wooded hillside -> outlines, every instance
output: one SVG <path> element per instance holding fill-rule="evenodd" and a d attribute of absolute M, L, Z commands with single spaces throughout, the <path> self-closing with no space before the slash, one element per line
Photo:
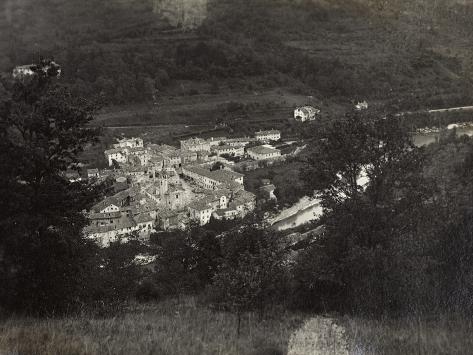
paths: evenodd
<path fill-rule="evenodd" d="M 39 55 L 52 56 L 63 66 L 66 80 L 73 84 L 78 93 L 93 96 L 101 95 L 106 104 L 123 104 L 152 101 L 157 95 L 172 94 L 183 80 L 191 86 L 191 93 L 211 93 L 226 87 L 234 87 L 236 81 L 244 79 L 248 87 L 237 86 L 237 90 L 248 91 L 286 86 L 293 91 L 341 102 L 362 98 L 399 104 L 405 108 L 415 108 L 426 105 L 435 107 L 468 103 L 472 88 L 470 70 L 473 65 L 468 52 L 471 40 L 471 6 L 461 5 L 455 1 L 411 2 L 400 0 L 394 2 L 353 0 L 349 1 L 209 0 L 206 19 L 202 20 L 203 12 L 185 12 L 185 16 L 198 16 L 185 21 L 204 22 L 196 30 L 181 30 L 177 19 L 169 21 L 169 12 L 158 7 L 165 3 L 148 0 L 86 0 L 79 2 L 68 0 L 6 1 L 0 23 L 0 51 L 7 54 L 0 59 L 0 70 L 9 71 L 16 65 L 30 63 Z M 202 87 L 202 82 L 214 84 Z"/>

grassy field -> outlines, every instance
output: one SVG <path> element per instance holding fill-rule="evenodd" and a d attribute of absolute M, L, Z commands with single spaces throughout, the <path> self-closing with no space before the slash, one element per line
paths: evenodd
<path fill-rule="evenodd" d="M 253 314 L 245 314 L 242 318 L 240 337 L 236 333 L 237 320 L 235 315 L 213 311 L 197 303 L 194 297 L 166 300 L 157 304 L 135 305 L 127 307 L 114 317 L 96 318 L 84 315 L 74 317 L 50 319 L 14 318 L 0 320 L 0 354 L 45 355 L 61 355 L 65 354 L 84 355 L 113 354 L 135 355 L 142 354 L 230 354 L 255 355 L 358 354 L 368 355 L 423 354 L 435 355 L 446 354 L 451 355 L 471 353 L 473 342 L 471 336 L 472 322 L 461 318 L 443 317 L 437 320 L 413 319 L 392 320 L 388 319 L 376 321 L 349 317 L 326 317 L 280 311 L 274 311 L 261 320 Z"/>
<path fill-rule="evenodd" d="M 169 95 L 159 97 L 156 105 L 129 105 L 110 107 L 96 117 L 95 124 L 107 126 L 134 125 L 164 125 L 168 124 L 201 125 L 213 124 L 220 119 L 231 123 L 235 120 L 248 121 L 289 119 L 293 114 L 293 109 L 298 106 L 311 103 L 312 99 L 306 95 L 295 94 L 285 89 L 253 91 L 242 88 L 238 91 L 224 89 L 217 93 L 204 92 L 200 94 L 190 95 L 184 93 L 177 96 Z M 191 88 L 195 83 L 187 83 Z"/>
<path fill-rule="evenodd" d="M 416 318 L 395 320 L 391 319 L 379 320 L 378 321 L 348 318 L 341 322 L 345 329 L 349 342 L 350 353 L 356 354 L 371 355 L 381 354 L 386 355 L 409 354 L 441 355 L 463 355 L 472 353 L 473 339 L 471 335 L 473 325 L 471 319 L 442 316 L 435 319 Z"/>
<path fill-rule="evenodd" d="M 121 315 L 112 318 L 98 319 L 87 317 L 80 317 L 60 319 L 38 320 L 28 318 L 7 320 L 0 323 L 0 354 L 21 354 L 54 355 L 73 354 L 80 355 L 111 354 L 137 355 L 146 354 L 264 354 L 285 354 L 290 336 L 302 324 L 303 316 L 286 313 L 281 313 L 260 322 L 255 315 L 248 314 L 242 318 L 241 333 L 237 338 L 237 318 L 230 314 L 215 312 L 198 305 L 193 297 L 180 300 L 170 300 L 154 305 L 135 306 L 123 311 Z"/>

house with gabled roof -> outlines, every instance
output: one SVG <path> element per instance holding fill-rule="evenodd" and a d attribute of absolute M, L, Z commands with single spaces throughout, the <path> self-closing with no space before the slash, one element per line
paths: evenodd
<path fill-rule="evenodd" d="M 307 121 L 311 121 L 315 120 L 317 115 L 320 114 L 320 109 L 315 108 L 311 106 L 304 106 L 300 107 L 297 107 L 294 111 L 294 119 L 297 121 L 303 122 Z"/>

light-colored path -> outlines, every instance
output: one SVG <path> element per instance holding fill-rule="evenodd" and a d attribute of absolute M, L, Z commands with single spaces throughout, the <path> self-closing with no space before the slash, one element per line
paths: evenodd
<path fill-rule="evenodd" d="M 288 349 L 288 355 L 347 355 L 349 354 L 345 337 L 345 329 L 337 324 L 330 318 L 315 317 L 306 321 L 303 326 L 294 333 L 289 340 Z"/>

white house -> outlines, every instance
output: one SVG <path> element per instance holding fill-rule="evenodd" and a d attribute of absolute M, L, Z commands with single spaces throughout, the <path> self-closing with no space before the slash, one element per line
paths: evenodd
<path fill-rule="evenodd" d="M 205 168 L 198 166 L 187 166 L 182 168 L 182 174 L 190 178 L 198 185 L 204 188 L 209 189 L 215 189 L 220 185 L 233 182 L 242 185 L 244 175 L 236 172 L 224 169 L 219 170 L 211 171 Z"/>
<path fill-rule="evenodd" d="M 361 101 L 363 102 L 359 102 L 355 105 L 355 109 L 358 111 L 364 110 L 368 109 L 368 102 L 366 101 Z"/>
<path fill-rule="evenodd" d="M 245 137 L 241 137 L 239 138 L 229 138 L 224 140 L 225 145 L 238 146 L 245 146 L 249 144 L 250 143 L 257 141 L 256 138 Z"/>
<path fill-rule="evenodd" d="M 258 160 L 264 160 L 277 158 L 281 156 L 281 154 L 280 150 L 263 146 L 259 146 L 255 147 L 252 147 L 247 149 L 247 154 L 251 159 Z"/>
<path fill-rule="evenodd" d="M 255 137 L 258 141 L 268 142 L 271 141 L 277 141 L 281 139 L 281 134 L 279 130 L 268 130 L 266 131 L 262 131 L 256 132 Z"/>
<path fill-rule="evenodd" d="M 32 65 L 24 65 L 15 67 L 12 74 L 13 78 L 21 78 L 35 74 L 35 69 L 36 69 L 35 65 L 31 64 Z"/>
<path fill-rule="evenodd" d="M 244 146 L 221 145 L 220 145 L 212 148 L 212 149 L 217 155 L 218 156 L 224 155 L 237 156 L 243 156 L 244 154 Z"/>
<path fill-rule="evenodd" d="M 113 160 L 114 160 L 119 163 L 126 163 L 127 161 L 127 156 L 126 151 L 124 151 L 120 149 L 111 149 L 105 151 L 105 155 L 108 161 L 110 167 L 111 166 L 113 165 Z"/>
<path fill-rule="evenodd" d="M 316 115 L 320 114 L 320 110 L 311 106 L 305 106 L 301 107 L 297 107 L 294 111 L 294 120 L 302 122 L 315 120 L 316 116 Z"/>
<path fill-rule="evenodd" d="M 235 195 L 235 201 L 230 202 L 230 196 L 233 196 L 232 192 L 227 189 L 218 189 L 220 190 L 213 191 L 206 197 L 189 205 L 188 209 L 190 218 L 197 221 L 202 225 L 207 224 L 210 220 L 211 216 L 218 219 L 231 219 L 239 216 L 243 217 L 248 210 L 254 209 L 254 203 L 253 194 L 245 191 L 239 192 Z"/>
<path fill-rule="evenodd" d="M 20 80 L 33 75 L 41 71 L 49 76 L 55 76 L 59 78 L 61 75 L 61 66 L 53 61 L 51 60 L 47 60 L 43 59 L 39 64 L 34 64 L 24 65 L 18 66 L 14 68 L 12 74 L 13 78 Z"/>
<path fill-rule="evenodd" d="M 207 140 L 207 141 L 210 145 L 212 147 L 219 145 L 221 142 L 226 140 L 226 137 L 212 137 Z"/>
<path fill-rule="evenodd" d="M 190 216 L 190 218 L 196 221 L 198 221 L 200 225 L 204 225 L 208 223 L 209 222 L 213 212 L 215 211 L 215 208 L 211 205 L 204 199 L 203 201 L 197 201 L 191 204 L 188 208 Z"/>
<path fill-rule="evenodd" d="M 113 144 L 114 148 L 118 149 L 119 148 L 143 148 L 144 144 L 143 143 L 143 139 L 139 138 L 122 138 L 124 139 L 119 139 L 117 143 Z"/>

